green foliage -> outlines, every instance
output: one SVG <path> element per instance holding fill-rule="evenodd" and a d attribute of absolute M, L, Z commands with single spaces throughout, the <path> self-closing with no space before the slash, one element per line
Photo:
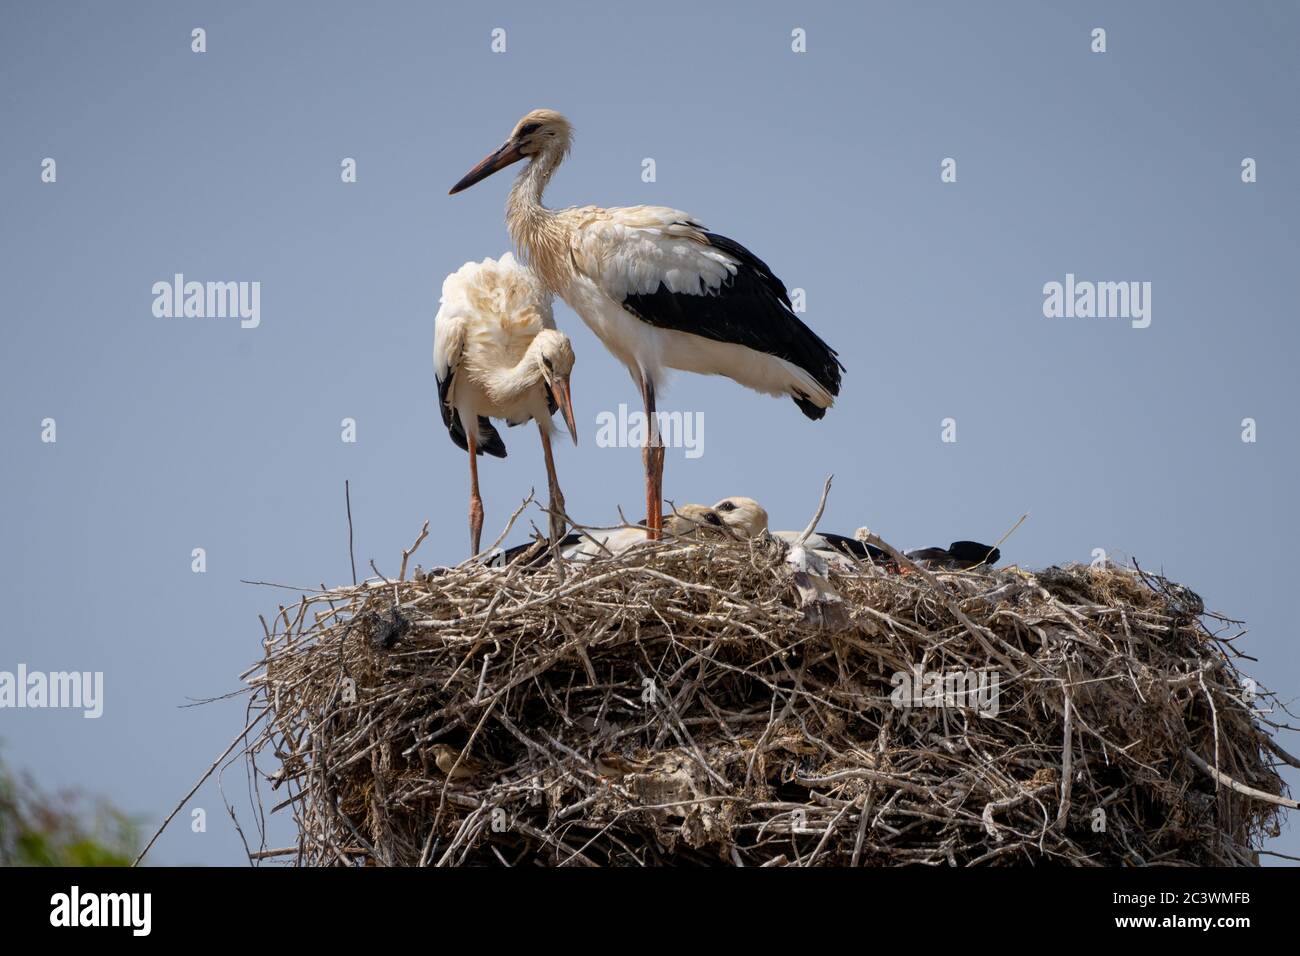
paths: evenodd
<path fill-rule="evenodd" d="M 133 862 L 139 843 L 138 829 L 131 819 L 104 801 L 90 799 L 78 792 L 44 793 L 30 778 L 13 776 L 0 762 L 0 866 L 59 866 L 82 867 L 125 866 Z"/>

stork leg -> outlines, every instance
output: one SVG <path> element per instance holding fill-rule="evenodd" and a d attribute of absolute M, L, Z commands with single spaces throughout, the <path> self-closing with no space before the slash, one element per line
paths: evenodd
<path fill-rule="evenodd" d="M 475 424 L 466 430 L 470 469 L 471 489 L 469 508 L 469 522 L 471 542 L 471 557 L 479 553 L 484 513 L 479 487 L 477 464 L 477 425 Z"/>
<path fill-rule="evenodd" d="M 662 476 L 664 460 L 664 450 L 659 432 L 655 403 L 655 392 L 653 382 L 643 375 L 640 381 L 646 414 L 647 430 L 646 443 L 643 448 L 643 461 L 646 477 L 647 539 L 658 540 L 662 537 Z"/>
<path fill-rule="evenodd" d="M 663 532 L 663 493 L 662 489 L 663 483 L 662 479 L 664 466 L 665 452 L 663 445 L 658 442 L 656 430 L 656 444 L 651 447 L 651 462 L 653 486 L 653 513 L 655 517 L 655 540 L 661 539 Z"/>
<path fill-rule="evenodd" d="M 550 515 L 550 537 L 553 545 L 557 545 L 565 533 L 566 523 L 562 515 L 566 514 L 564 497 L 559 485 L 554 462 L 550 435 L 548 425 L 539 419 L 538 424 L 547 472 L 550 501 L 549 507 Z"/>

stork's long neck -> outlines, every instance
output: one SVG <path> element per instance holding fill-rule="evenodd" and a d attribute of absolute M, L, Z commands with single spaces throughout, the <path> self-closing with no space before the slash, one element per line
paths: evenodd
<path fill-rule="evenodd" d="M 563 296 L 572 278 L 568 231 L 559 215 L 542 204 L 543 191 L 564 156 L 561 150 L 549 150 L 541 153 L 521 171 L 510 191 L 506 209 L 507 228 L 516 248 L 553 294 Z"/>
<path fill-rule="evenodd" d="M 496 371 L 486 386 L 495 400 L 505 402 L 513 401 L 544 382 L 540 361 L 540 346 L 538 340 L 534 338 L 517 364 L 510 368 Z"/>

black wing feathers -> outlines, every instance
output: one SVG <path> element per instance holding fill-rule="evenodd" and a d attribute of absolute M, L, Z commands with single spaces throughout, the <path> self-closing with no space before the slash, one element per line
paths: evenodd
<path fill-rule="evenodd" d="M 955 541 L 947 548 L 927 548 L 907 552 L 907 557 L 917 561 L 934 562 L 943 566 L 960 569 L 967 569 L 982 565 L 994 565 L 1000 558 L 1000 550 L 992 546 L 972 541 Z M 875 562 L 893 563 L 885 551 L 866 543 L 834 533 L 819 533 L 830 547 L 860 559 L 868 558 Z"/>
<path fill-rule="evenodd" d="M 448 403 L 449 394 L 454 377 L 454 372 L 445 379 L 436 377 L 439 406 L 443 421 L 454 443 L 462 449 L 468 451 L 468 443 L 466 433 L 458 413 Z M 506 449 L 498 431 L 487 417 L 478 416 L 478 434 L 480 438 L 477 449 L 478 453 L 503 458 L 507 456 Z"/>
<path fill-rule="evenodd" d="M 515 562 L 519 557 L 537 546 L 538 542 L 534 539 L 519 545 L 507 548 L 492 562 L 493 566 L 507 566 Z M 548 563 L 552 558 L 553 554 L 552 549 L 548 545 L 537 552 L 528 563 L 527 567 L 537 567 Z M 560 539 L 559 546 L 560 550 L 580 544 L 586 537 L 578 532 L 570 532 Z"/>
<path fill-rule="evenodd" d="M 743 346 L 781 358 L 805 370 L 833 396 L 839 393 L 843 368 L 835 352 L 794 314 L 786 288 L 762 260 L 737 242 L 719 234 L 705 232 L 707 242 L 736 261 L 736 271 L 715 290 L 701 289 L 699 294 L 672 293 L 662 283 L 653 293 L 628 295 L 621 305 L 648 324 Z M 794 400 L 809 418 L 821 418 L 826 410 L 796 396 Z"/>
<path fill-rule="evenodd" d="M 819 532 L 820 536 L 833 548 L 853 557 L 875 561 L 884 561 L 888 558 L 887 553 L 876 547 L 856 539 L 833 533 Z"/>
<path fill-rule="evenodd" d="M 932 547 L 907 552 L 907 557 L 915 561 L 924 561 L 933 562 L 943 567 L 959 569 L 967 569 L 982 565 L 992 565 L 1001 559 L 1000 550 L 996 547 L 972 541 L 955 541 L 947 548 Z"/>

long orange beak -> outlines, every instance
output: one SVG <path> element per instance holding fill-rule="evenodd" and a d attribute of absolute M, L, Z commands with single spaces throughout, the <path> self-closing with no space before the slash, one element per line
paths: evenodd
<path fill-rule="evenodd" d="M 507 142 L 486 157 L 475 166 L 449 190 L 449 195 L 453 195 L 468 188 L 500 170 L 522 159 L 523 155 L 519 150 L 518 144 L 511 142 Z"/>
<path fill-rule="evenodd" d="M 567 426 L 575 445 L 579 442 L 572 406 L 569 381 L 567 377 L 563 378 L 556 377 L 551 383 L 551 390 L 557 406 L 562 413 Z"/>

